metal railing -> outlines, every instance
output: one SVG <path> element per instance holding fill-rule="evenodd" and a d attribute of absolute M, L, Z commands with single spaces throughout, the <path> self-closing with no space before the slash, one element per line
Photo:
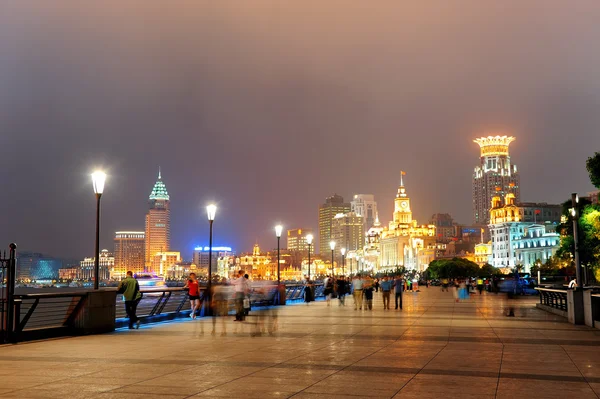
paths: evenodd
<path fill-rule="evenodd" d="M 14 337 L 13 342 L 36 339 L 72 335 L 77 334 L 75 322 L 86 302 L 91 291 L 74 291 L 72 292 L 50 293 L 18 294 L 14 296 L 15 322 Z M 189 316 L 191 308 L 187 291 L 182 288 L 148 289 L 141 289 L 142 297 L 137 308 L 137 316 L 144 322 L 160 321 Z M 252 308 L 274 305 L 277 294 L 277 286 L 266 286 L 257 288 L 249 294 L 250 302 Z M 122 295 L 116 293 L 116 289 L 106 289 L 105 291 L 113 291 L 116 297 L 115 324 L 117 328 L 126 326 L 128 322 Z M 305 287 L 301 285 L 287 285 L 285 291 L 287 301 L 303 300 Z M 314 298 L 323 297 L 324 284 L 314 284 Z M 202 307 L 204 299 L 205 289 L 201 289 L 200 302 Z M 234 301 L 229 300 L 229 310 L 234 311 Z"/>
<path fill-rule="evenodd" d="M 14 303 L 15 309 L 15 341 L 27 339 L 45 338 L 71 334 L 74 320 L 88 295 L 88 292 L 66 292 L 64 293 L 47 293 L 15 295 Z"/>
<path fill-rule="evenodd" d="M 540 304 L 548 306 L 552 308 L 566 312 L 568 311 L 567 302 L 567 291 L 565 290 L 550 289 L 544 288 L 534 288 L 539 292 L 540 296 Z"/>

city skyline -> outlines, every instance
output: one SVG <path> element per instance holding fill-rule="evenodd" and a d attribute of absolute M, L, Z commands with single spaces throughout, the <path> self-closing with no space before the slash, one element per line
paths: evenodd
<path fill-rule="evenodd" d="M 600 5 L 541 7 L 510 7 L 465 0 L 463 6 L 438 8 L 407 2 L 364 9 L 356 4 L 344 4 L 345 12 L 339 14 L 339 1 L 321 2 L 318 14 L 310 4 L 289 4 L 285 7 L 266 7 L 259 0 L 247 0 L 248 7 L 179 4 L 167 15 L 154 8 L 130 8 L 114 0 L 86 7 L 72 0 L 60 0 L 66 7 L 35 7 L 25 1 L 12 1 L 0 16 L 0 50 L 4 56 L 0 69 L 0 143 L 6 154 L 0 160 L 6 190 L 0 198 L 4 228 L 0 233 L 0 246 L 17 241 L 19 249 L 78 259 L 94 254 L 94 199 L 88 174 L 100 166 L 109 174 L 102 200 L 101 248 L 111 248 L 115 231 L 141 231 L 148 188 L 154 184 L 156 167 L 162 166 L 172 200 L 171 246 L 186 255 L 209 240 L 204 206 L 214 200 L 219 207 L 215 222 L 215 244 L 248 251 L 256 241 L 265 249 L 276 245 L 272 226 L 318 228 L 314 209 L 335 191 L 350 200 L 357 192 L 374 194 L 383 224 L 394 209 L 387 199 L 394 195 L 400 169 L 406 170 L 416 219 L 426 222 L 433 213 L 449 213 L 458 223 L 470 223 L 472 170 L 479 157 L 474 138 L 490 135 L 516 136 L 510 156 L 519 167 L 522 201 L 557 203 L 567 200 L 571 192 L 592 192 L 584 162 L 600 145 L 600 87 L 600 57 L 593 39 L 600 34 Z"/>

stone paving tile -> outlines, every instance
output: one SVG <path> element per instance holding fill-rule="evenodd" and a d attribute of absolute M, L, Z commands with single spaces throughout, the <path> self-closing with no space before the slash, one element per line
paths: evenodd
<path fill-rule="evenodd" d="M 575 398 L 579 399 L 594 398 L 598 398 L 588 383 L 582 382 L 548 381 L 542 381 L 501 378 L 498 385 L 497 398 L 529 398 L 533 397 L 542 398 Z"/>

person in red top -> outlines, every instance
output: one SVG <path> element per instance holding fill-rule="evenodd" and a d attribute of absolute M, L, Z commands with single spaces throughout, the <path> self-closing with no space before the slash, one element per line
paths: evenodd
<path fill-rule="evenodd" d="M 189 278 L 184 287 L 189 290 L 188 294 L 190 302 L 191 308 L 190 318 L 196 319 L 196 312 L 200 306 L 199 288 L 199 284 L 197 279 L 195 273 L 190 273 Z"/>

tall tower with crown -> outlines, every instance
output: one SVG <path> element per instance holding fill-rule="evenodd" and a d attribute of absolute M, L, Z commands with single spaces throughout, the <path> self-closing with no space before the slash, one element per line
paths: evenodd
<path fill-rule="evenodd" d="M 412 212 L 410 206 L 410 199 L 407 194 L 404 184 L 403 179 L 406 173 L 403 171 L 401 171 L 400 185 L 394 201 L 393 225 L 397 228 L 398 225 L 412 225 Z"/>
<path fill-rule="evenodd" d="M 146 267 L 150 266 L 155 255 L 160 252 L 165 252 L 170 250 L 170 198 L 165 185 L 162 179 L 160 167 L 159 169 L 158 178 L 152 190 L 148 200 L 149 208 L 145 220 L 145 261 Z"/>

